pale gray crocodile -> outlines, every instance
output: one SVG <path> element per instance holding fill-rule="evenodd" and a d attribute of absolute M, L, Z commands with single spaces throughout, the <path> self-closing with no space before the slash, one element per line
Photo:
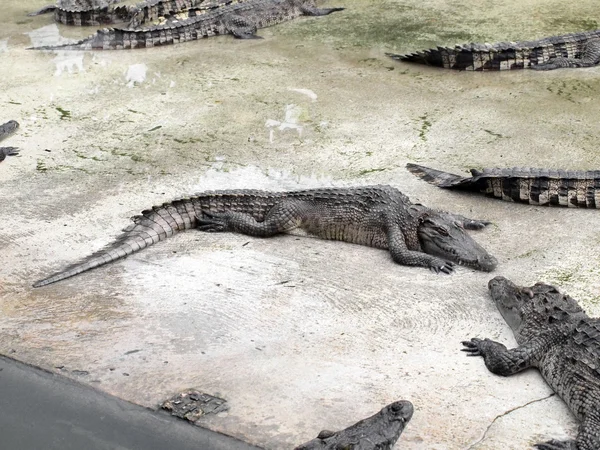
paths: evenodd
<path fill-rule="evenodd" d="M 588 208 L 600 208 L 600 171 L 573 171 L 530 168 L 498 168 L 478 170 L 471 169 L 472 177 L 465 177 L 410 163 L 406 167 L 412 173 L 418 177 L 438 187 L 457 190 L 480 192 L 488 196 L 510 201 L 542 206 L 558 206 Z"/>
<path fill-rule="evenodd" d="M 109 246 L 56 274 L 35 283 L 34 288 L 47 285 L 119 259 L 167 238 L 180 231 L 192 229 L 214 232 L 230 231 L 258 237 L 268 237 L 298 229 L 320 238 L 343 241 L 389 250 L 392 258 L 398 264 L 425 267 L 437 272 L 451 273 L 456 263 L 484 271 L 492 271 L 497 265 L 496 259 L 490 255 L 467 234 L 465 229 L 480 229 L 486 226 L 489 222 L 438 211 L 413 203 L 397 189 L 386 185 L 375 186 L 314 189 L 284 192 L 272 192 L 253 190 L 210 191 L 154 207 L 132 218 L 134 222 Z"/>
<path fill-rule="evenodd" d="M 0 126 L 0 141 L 4 139 L 15 132 L 19 125 L 18 121 L 11 120 L 1 125 Z M 4 161 L 7 156 L 13 156 L 19 153 L 18 149 L 15 147 L 0 147 L 0 162 Z"/>
<path fill-rule="evenodd" d="M 412 402 L 401 400 L 388 405 L 376 414 L 360 421 L 345 429 L 335 432 L 327 430 L 322 430 L 316 438 L 295 448 L 294 450 L 391 450 L 399 438 L 407 424 L 411 420 L 414 410 Z"/>
<path fill-rule="evenodd" d="M 463 342 L 464 350 L 471 356 L 482 356 L 488 369 L 494 374 L 508 376 L 532 367 L 538 368 L 547 383 L 566 403 L 572 412 L 581 422 L 576 440 L 561 441 L 555 440 L 535 445 L 539 450 L 600 450 L 600 319 L 590 318 L 572 297 L 561 293 L 553 286 L 539 282 L 531 287 L 520 287 L 503 277 L 496 277 L 490 281 L 488 286 L 493 300 L 513 332 L 519 347 L 508 350 L 503 344 L 487 339 L 482 340 L 476 338 Z"/>
<path fill-rule="evenodd" d="M 235 38 L 246 39 L 259 38 L 256 34 L 257 29 L 270 26 L 302 16 L 321 16 L 343 10 L 343 8 L 316 8 L 314 0 L 245 0 L 241 2 L 235 2 L 215 8 L 204 9 L 196 16 L 194 8 L 187 10 L 187 18 L 180 20 L 168 20 L 164 23 L 146 28 L 104 28 L 87 38 L 74 43 L 32 48 L 39 50 L 108 50 L 146 48 L 185 42 L 223 34 L 232 34 Z"/>
<path fill-rule="evenodd" d="M 600 63 L 600 30 L 595 30 L 564 35 L 554 36 L 532 41 L 508 42 L 503 42 L 492 44 L 482 44 L 474 43 L 449 47 L 440 47 L 410 54 L 402 55 L 387 53 L 391 58 L 402 61 L 418 63 L 449 69 L 461 70 L 480 71 L 510 70 L 528 68 L 536 70 L 549 70 L 563 68 L 589 67 Z"/>

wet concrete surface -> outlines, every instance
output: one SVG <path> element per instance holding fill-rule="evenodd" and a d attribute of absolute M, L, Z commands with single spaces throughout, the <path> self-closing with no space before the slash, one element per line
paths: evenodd
<path fill-rule="evenodd" d="M 39 1 L 9 1 L 0 23 L 1 120 L 18 119 L 22 129 L 5 143 L 22 149 L 0 165 L 0 315 L 0 352 L 150 408 L 183 389 L 195 389 L 227 400 L 230 411 L 201 419 L 198 424 L 269 449 L 289 448 L 313 437 L 323 428 L 341 429 L 401 398 L 413 401 L 416 413 L 399 441 L 406 449 L 523 449 L 543 439 L 574 434 L 576 422 L 534 370 L 507 379 L 491 375 L 480 360 L 462 355 L 460 340 L 486 336 L 514 346 L 513 336 L 485 292 L 488 279 L 499 273 L 525 285 L 541 280 L 557 284 L 577 299 L 592 316 L 600 314 L 597 211 L 537 208 L 442 191 L 416 179 L 403 168 L 410 161 L 461 174 L 471 167 L 522 166 L 598 169 L 600 68 L 546 72 L 460 73 L 393 62 L 383 54 L 472 41 L 505 41 L 596 28 L 597 4 L 588 0 L 572 6 L 555 0 L 530 2 L 340 1 L 347 10 L 321 18 L 304 18 L 259 31 L 264 40 L 242 41 L 221 37 L 169 47 L 127 52 L 38 52 L 25 49 L 33 44 L 85 37 L 94 31 L 55 26 L 48 15 L 29 19 L 25 14 L 43 6 Z M 281 189 L 390 183 L 420 203 L 495 222 L 490 229 L 475 233 L 477 240 L 500 260 L 494 275 L 459 268 L 451 277 L 393 264 L 385 251 L 288 235 L 264 240 L 239 236 L 185 232 L 125 260 L 43 289 L 31 289 L 31 283 L 104 246 L 129 223 L 129 217 L 152 205 L 204 189 L 243 188 Z"/>
<path fill-rule="evenodd" d="M 108 395 L 64 377 L 22 364 L 8 358 L 0 357 L 0 396 L 2 403 L 0 410 L 0 433 L 2 437 L 1 447 L 5 450 L 30 449 L 59 450 L 157 450 L 172 449 L 185 450 L 189 449 L 224 450 L 259 450 L 255 447 L 232 438 L 201 428 L 191 426 L 164 413 L 152 411 Z"/>

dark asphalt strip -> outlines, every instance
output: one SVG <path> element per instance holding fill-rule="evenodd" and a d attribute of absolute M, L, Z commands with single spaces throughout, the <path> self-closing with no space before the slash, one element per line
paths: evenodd
<path fill-rule="evenodd" d="M 224 435 L 183 422 L 168 415 L 138 406 L 62 377 L 0 356 L 0 450 L 205 450 L 257 450 L 258 448 Z"/>

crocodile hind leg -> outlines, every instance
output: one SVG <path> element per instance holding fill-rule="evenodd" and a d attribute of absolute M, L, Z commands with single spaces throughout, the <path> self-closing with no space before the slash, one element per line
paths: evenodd
<path fill-rule="evenodd" d="M 262 39 L 260 36 L 256 35 L 257 27 L 255 23 L 247 18 L 240 15 L 231 14 L 227 16 L 224 20 L 225 26 L 228 31 L 236 38 L 241 39 Z"/>
<path fill-rule="evenodd" d="M 0 162 L 1 162 L 5 160 L 6 156 L 13 156 L 18 154 L 19 150 L 15 147 L 0 147 Z"/>
<path fill-rule="evenodd" d="M 299 226 L 302 220 L 302 214 L 299 202 L 287 201 L 283 201 L 271 208 L 265 217 L 263 221 L 258 221 L 250 214 L 232 211 L 221 212 L 217 213 L 203 210 L 201 217 L 197 215 L 197 227 L 200 231 L 215 232 L 223 232 L 230 231 L 257 237 L 267 237 L 293 230 Z"/>
<path fill-rule="evenodd" d="M 531 66 L 532 69 L 537 70 L 551 70 L 561 68 L 569 68 L 590 67 L 600 63 L 600 39 L 591 39 L 586 45 L 581 58 L 569 58 L 559 57 L 553 58 L 543 63 L 537 65 Z"/>

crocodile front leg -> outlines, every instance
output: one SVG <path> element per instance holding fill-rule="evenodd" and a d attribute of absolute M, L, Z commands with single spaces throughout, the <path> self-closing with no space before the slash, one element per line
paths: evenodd
<path fill-rule="evenodd" d="M 425 253 L 408 249 L 406 243 L 405 237 L 399 225 L 393 224 L 387 228 L 387 242 L 390 254 L 395 262 L 403 265 L 427 267 L 436 273 L 442 272 L 448 274 L 454 270 L 454 263 L 442 259 Z"/>
<path fill-rule="evenodd" d="M 551 70 L 561 68 L 569 68 L 590 67 L 600 63 L 600 39 L 591 39 L 586 46 L 582 58 L 569 58 L 559 57 L 553 58 L 543 63 L 530 67 L 535 70 Z"/>
<path fill-rule="evenodd" d="M 469 341 L 463 341 L 462 344 L 466 347 L 461 350 L 467 352 L 468 356 L 482 356 L 486 366 L 492 373 L 503 376 L 509 376 L 524 370 L 534 365 L 537 361 L 539 357 L 545 353 L 547 345 L 547 340 L 542 336 L 531 340 L 520 346 L 514 349 L 507 349 L 503 344 L 487 339 L 483 339 L 473 338 Z"/>

